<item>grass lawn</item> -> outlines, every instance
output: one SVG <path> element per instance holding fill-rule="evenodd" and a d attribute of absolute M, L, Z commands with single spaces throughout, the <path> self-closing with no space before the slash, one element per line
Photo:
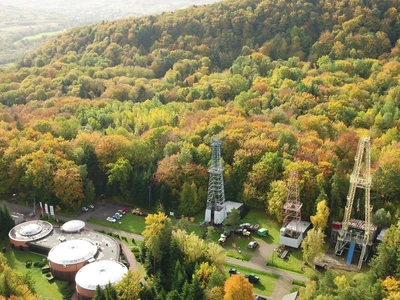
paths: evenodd
<path fill-rule="evenodd" d="M 252 209 L 249 212 L 241 221 L 243 223 L 259 224 L 260 228 L 264 228 L 268 229 L 268 233 L 266 237 L 260 237 L 256 234 L 252 232 L 252 237 L 256 239 L 261 239 L 270 244 L 270 243 L 279 244 L 280 235 L 279 231 L 281 227 L 281 224 L 279 224 L 271 217 L 267 215 L 265 211 Z"/>
<path fill-rule="evenodd" d="M 274 289 L 276 282 L 279 277 L 279 275 L 269 273 L 244 267 L 233 264 L 226 263 L 225 266 L 226 268 L 226 272 L 228 272 L 229 268 L 234 268 L 238 270 L 241 274 L 254 274 L 259 277 L 260 277 L 260 282 L 256 284 L 253 285 L 253 292 L 259 294 L 267 296 L 271 295 Z"/>
<path fill-rule="evenodd" d="M 87 222 L 94 224 L 100 225 L 105 227 L 109 227 L 111 229 L 121 230 L 124 231 L 138 234 L 142 234 L 142 233 L 145 228 L 145 217 L 141 216 L 138 216 L 130 213 L 126 213 L 120 221 L 121 223 L 120 225 L 118 221 L 114 223 L 109 222 L 105 220 L 91 219 Z"/>
<path fill-rule="evenodd" d="M 27 269 L 25 266 L 25 262 L 29 260 L 33 262 L 40 261 L 46 257 L 27 252 L 22 252 L 9 250 L 4 254 L 7 259 L 8 264 L 11 268 L 22 274 L 30 271 L 33 279 L 35 282 L 35 289 L 37 294 L 43 299 L 62 299 L 61 289 L 69 283 L 55 280 L 50 284 L 42 272 L 41 273 L 41 268 L 33 267 Z M 0 247 L 8 246 L 8 241 L 1 241 Z"/>

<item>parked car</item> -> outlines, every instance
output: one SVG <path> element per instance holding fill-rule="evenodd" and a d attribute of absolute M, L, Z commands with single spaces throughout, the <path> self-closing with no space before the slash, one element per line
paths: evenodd
<path fill-rule="evenodd" d="M 123 216 L 123 214 L 118 211 L 118 212 L 115 213 L 115 215 L 118 215 L 121 219 Z"/>
<path fill-rule="evenodd" d="M 107 217 L 107 219 L 106 220 L 113 223 L 116 222 L 116 219 L 115 219 L 111 217 Z"/>
<path fill-rule="evenodd" d="M 258 225 L 260 224 L 253 224 L 255 225 L 252 224 L 249 229 L 251 232 L 257 232 L 260 226 Z"/>
<path fill-rule="evenodd" d="M 219 244 L 224 244 L 227 238 L 227 236 L 226 235 L 222 233 L 220 236 L 219 240 L 218 241 Z"/>
<path fill-rule="evenodd" d="M 229 238 L 231 236 L 232 232 L 232 230 L 225 230 L 223 234 L 227 237 L 225 238 Z"/>
<path fill-rule="evenodd" d="M 126 213 L 129 212 L 129 209 L 125 207 L 121 209 L 122 211 Z"/>
<path fill-rule="evenodd" d="M 258 242 L 256 241 L 251 241 L 248 245 L 248 249 L 253 249 L 257 248 L 258 244 Z"/>
<path fill-rule="evenodd" d="M 116 214 L 113 216 L 111 217 L 115 219 L 115 220 L 119 220 L 122 218 L 118 215 Z"/>
<path fill-rule="evenodd" d="M 236 274 L 240 274 L 239 270 L 238 272 L 237 269 L 233 268 L 230 268 L 229 271 L 230 276 L 231 275 Z"/>
<path fill-rule="evenodd" d="M 94 205 L 90 205 L 88 207 L 90 210 L 94 210 L 95 209 Z"/>
<path fill-rule="evenodd" d="M 246 278 L 248 279 L 250 283 L 255 284 L 253 283 L 258 283 L 260 279 L 259 277 L 253 274 L 246 274 L 245 277 Z"/>
<path fill-rule="evenodd" d="M 260 228 L 257 232 L 257 235 L 261 236 L 259 237 L 267 236 L 268 232 L 268 229 L 264 228 Z"/>
<path fill-rule="evenodd" d="M 240 224 L 240 228 L 249 230 L 249 229 L 251 225 L 250 223 L 242 223 L 244 224 Z"/>
<path fill-rule="evenodd" d="M 89 209 L 88 208 L 84 206 L 83 208 L 82 206 L 82 211 L 85 212 L 89 211 Z"/>
<path fill-rule="evenodd" d="M 127 212 L 125 212 L 121 209 L 119 211 L 118 209 L 118 213 L 121 215 L 123 215 Z"/>
<path fill-rule="evenodd" d="M 249 230 L 245 229 L 243 229 L 242 234 L 245 236 L 249 237 L 251 233 Z"/>

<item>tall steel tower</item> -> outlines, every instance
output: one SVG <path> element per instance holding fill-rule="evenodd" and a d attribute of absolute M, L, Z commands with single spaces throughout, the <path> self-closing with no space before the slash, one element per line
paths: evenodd
<path fill-rule="evenodd" d="M 290 223 L 295 226 L 290 227 L 295 228 L 295 232 L 299 232 L 299 227 L 301 219 L 301 210 L 302 204 L 300 201 L 300 194 L 299 187 L 298 172 L 294 171 L 296 172 L 291 172 L 289 181 L 289 185 L 288 190 L 287 199 L 284 205 L 284 212 L 283 229 Z"/>
<path fill-rule="evenodd" d="M 344 248 L 349 244 L 349 250 L 346 263 L 350 264 L 351 262 L 354 251 L 356 245 L 361 248 L 361 253 L 358 265 L 359 270 L 361 268 L 363 260 L 367 259 L 367 251 L 368 246 L 372 245 L 372 228 L 371 217 L 372 207 L 370 203 L 370 188 L 371 184 L 370 167 L 370 137 L 362 137 L 359 142 L 357 152 L 355 158 L 355 164 L 350 179 L 350 184 L 344 216 L 342 224 L 342 228 L 339 232 L 335 249 L 336 254 L 341 254 Z M 365 223 L 359 220 L 354 220 L 350 219 L 354 201 L 355 194 L 357 188 L 363 189 L 365 196 Z"/>
<path fill-rule="evenodd" d="M 221 162 L 221 141 L 215 138 L 211 144 L 212 148 L 212 163 L 208 170 L 209 176 L 209 182 L 208 191 L 206 212 L 205 217 L 205 222 L 212 222 L 216 224 L 221 224 L 226 217 L 225 198 L 224 187 L 223 172 L 223 168 Z"/>

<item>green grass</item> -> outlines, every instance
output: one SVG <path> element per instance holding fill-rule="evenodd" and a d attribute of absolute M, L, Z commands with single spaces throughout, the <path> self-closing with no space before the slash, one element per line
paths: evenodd
<path fill-rule="evenodd" d="M 226 255 L 229 257 L 242 260 L 245 261 L 249 261 L 251 259 L 251 255 L 247 253 L 243 252 L 239 253 L 237 250 L 231 249 L 226 251 Z"/>
<path fill-rule="evenodd" d="M 279 275 L 273 274 L 266 272 L 245 267 L 240 266 L 233 264 L 226 263 L 224 266 L 226 267 L 226 272 L 228 272 L 229 268 L 234 268 L 238 270 L 241 274 L 254 274 L 259 277 L 260 277 L 260 282 L 256 284 L 253 285 L 253 292 L 259 294 L 267 296 L 271 295 L 274 289 L 276 282 L 279 277 Z"/>
<path fill-rule="evenodd" d="M 124 231 L 138 234 L 142 234 L 142 233 L 145 228 L 145 217 L 141 216 L 137 216 L 130 213 L 126 213 L 121 220 L 114 223 L 109 222 L 105 220 L 93 219 L 91 219 L 87 222 L 94 224 L 110 228 L 111 229 L 121 230 Z M 118 223 L 121 222 L 121 224 Z"/>
<path fill-rule="evenodd" d="M 62 299 L 61 289 L 69 283 L 56 280 L 52 283 L 49 283 L 45 276 L 42 273 L 41 268 L 32 267 L 28 269 L 25 266 L 25 262 L 29 260 L 33 262 L 40 261 L 46 257 L 27 252 L 22 252 L 9 250 L 4 254 L 7 259 L 8 264 L 12 269 L 22 274 L 30 271 L 33 279 L 35 282 L 35 288 L 36 292 L 41 298 L 52 299 Z M 3 241 L 0 245 L 1 248 L 8 245 L 8 239 L 7 241 Z"/>
<path fill-rule="evenodd" d="M 268 229 L 268 234 L 264 237 L 260 237 L 256 234 L 252 232 L 252 237 L 256 239 L 261 239 L 270 244 L 272 243 L 279 244 L 281 224 L 278 224 L 273 218 L 269 216 L 262 210 L 257 210 L 253 209 L 240 221 L 243 223 L 259 224 L 260 228 L 264 228 Z"/>

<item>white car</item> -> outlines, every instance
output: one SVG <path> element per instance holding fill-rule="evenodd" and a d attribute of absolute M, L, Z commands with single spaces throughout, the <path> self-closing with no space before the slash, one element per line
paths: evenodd
<path fill-rule="evenodd" d="M 116 219 L 115 219 L 111 217 L 107 217 L 107 219 L 106 220 L 113 223 L 116 222 Z"/>

